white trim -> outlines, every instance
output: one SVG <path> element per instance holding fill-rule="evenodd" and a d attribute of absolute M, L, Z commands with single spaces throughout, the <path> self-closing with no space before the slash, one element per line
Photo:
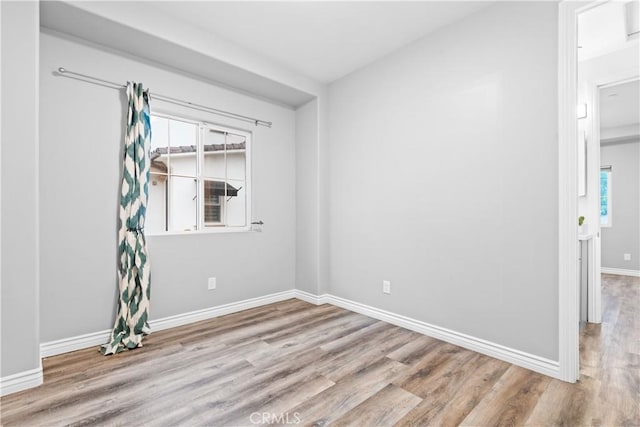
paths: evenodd
<path fill-rule="evenodd" d="M 597 256 L 599 256 L 599 240 L 595 235 L 585 243 L 588 251 L 587 258 L 588 267 L 587 272 L 587 322 L 592 323 L 602 323 L 600 295 L 601 283 L 599 273 L 597 277 L 595 272 L 600 270 L 601 267 L 597 261 Z"/>
<path fill-rule="evenodd" d="M 304 291 L 296 289 L 294 292 L 295 299 L 296 298 L 306 302 L 316 305 L 321 305 L 327 303 L 330 296 L 326 294 L 321 295 L 317 295 Z"/>
<path fill-rule="evenodd" d="M 177 231 L 167 231 L 161 232 L 145 233 L 145 237 L 153 237 L 153 238 L 165 236 L 178 236 L 201 235 L 207 235 L 231 233 L 254 233 L 259 231 L 250 226 L 234 226 L 208 227 L 203 230 Z"/>
<path fill-rule="evenodd" d="M 109 340 L 110 336 L 111 330 L 102 330 L 102 331 L 90 333 L 43 343 L 40 344 L 40 354 L 41 358 L 53 356 L 61 354 L 104 344 Z"/>
<path fill-rule="evenodd" d="M 0 378 L 0 396 L 3 396 L 21 391 L 27 389 L 39 386 L 39 385 L 43 384 L 43 371 L 41 363 L 39 368 L 17 373 L 15 374 Z"/>
<path fill-rule="evenodd" d="M 577 214 L 577 155 L 575 142 L 577 137 L 577 121 L 575 112 L 578 99 L 577 76 L 577 47 L 578 15 L 609 0 L 592 0 L 587 3 L 568 0 L 564 0 L 559 3 L 559 12 L 558 33 L 559 37 L 558 56 L 558 86 L 559 138 L 558 142 L 559 152 L 559 253 L 558 257 L 559 265 L 559 347 L 560 379 L 574 383 L 579 377 L 579 332 L 578 328 L 579 304 L 577 245 L 575 221 Z M 595 257 L 600 255 L 599 232 L 596 232 Z M 595 293 L 600 285 L 598 277 L 594 277 Z M 593 309 L 598 312 L 600 301 L 596 299 Z M 595 260 L 594 267 L 597 274 L 599 260 Z"/>
<path fill-rule="evenodd" d="M 34 190 L 35 198 L 35 222 L 34 226 L 35 236 L 33 266 L 35 273 L 35 297 L 33 302 L 36 309 L 36 341 L 29 344 L 32 351 L 34 343 L 39 343 L 41 331 L 40 325 L 41 315 L 40 307 L 41 295 L 40 287 L 41 279 L 41 253 L 40 200 L 40 131 L 40 63 L 40 6 L 38 3 L 35 15 L 37 21 L 37 25 L 35 29 L 35 80 L 34 84 L 35 92 L 35 97 L 34 101 L 35 109 L 32 125 L 36 128 L 35 139 L 34 165 L 35 171 L 35 186 Z M 28 384 L 26 388 L 31 388 L 39 385 L 43 383 L 42 364 L 40 358 L 39 367 L 35 370 L 40 372 L 31 380 L 25 379 L 22 384 Z"/>
<path fill-rule="evenodd" d="M 339 297 L 331 295 L 323 295 L 314 298 L 323 300 L 330 304 L 389 323 L 474 351 L 511 363 L 518 366 L 556 378 L 560 378 L 560 367 L 558 362 L 468 335 L 421 321 Z"/>
<path fill-rule="evenodd" d="M 559 3 L 558 40 L 558 110 L 559 114 L 558 163 L 558 194 L 559 198 L 558 227 L 558 283 L 559 373 L 558 378 L 570 382 L 575 382 L 579 377 L 579 283 L 578 240 L 576 222 L 578 216 L 577 203 L 577 125 L 576 112 L 577 90 L 577 16 L 582 4 L 566 0 Z"/>
<path fill-rule="evenodd" d="M 625 269 L 615 268 L 602 267 L 601 270 L 602 273 L 607 274 L 619 275 L 635 277 L 640 277 L 640 270 Z"/>
<path fill-rule="evenodd" d="M 593 240 L 590 245 L 588 280 L 588 306 L 587 321 L 591 323 L 602 323 L 601 296 L 601 221 L 600 170 L 601 164 L 600 155 L 600 130 L 599 91 L 597 86 L 587 81 L 587 103 L 591 103 L 592 116 L 588 119 L 591 123 L 591 141 L 588 146 L 587 157 L 587 187 L 593 189 L 587 195 L 588 217 L 593 226 Z"/>
<path fill-rule="evenodd" d="M 295 298 L 294 290 L 288 290 L 268 295 L 249 299 L 200 310 L 190 312 L 167 317 L 161 319 L 153 320 L 149 322 L 152 331 L 158 331 L 184 325 L 225 315 L 289 299 Z"/>
<path fill-rule="evenodd" d="M 521 367 L 553 377 L 561 379 L 559 362 L 548 359 L 438 326 L 329 294 L 317 295 L 301 290 L 295 289 L 210 308 L 167 317 L 150 322 L 152 331 L 158 331 L 208 319 L 293 298 L 301 300 L 315 305 L 330 304 L 392 324 L 483 354 L 508 362 Z M 89 347 L 101 345 L 108 340 L 110 331 L 97 332 L 41 344 L 41 357 L 47 357 Z"/>
<path fill-rule="evenodd" d="M 229 314 L 297 297 L 294 290 L 289 290 L 264 296 L 194 311 L 149 321 L 152 332 L 180 326 Z M 40 349 L 41 357 L 48 357 L 94 346 L 99 346 L 107 342 L 110 336 L 111 330 L 101 331 L 63 339 L 42 343 L 40 345 Z"/>

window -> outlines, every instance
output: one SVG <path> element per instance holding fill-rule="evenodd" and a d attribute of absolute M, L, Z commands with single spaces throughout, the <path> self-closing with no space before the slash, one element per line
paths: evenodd
<path fill-rule="evenodd" d="M 249 229 L 249 165 L 250 133 L 180 118 L 151 114 L 152 134 L 150 156 L 150 182 L 146 221 L 146 230 L 151 234 L 161 234 L 165 232 L 188 232 L 200 230 Z"/>
<path fill-rule="evenodd" d="M 214 225 L 222 223 L 222 206 L 220 200 L 220 196 L 212 192 L 211 187 L 213 182 L 209 181 L 205 181 L 204 212 L 206 225 Z"/>
<path fill-rule="evenodd" d="M 612 227 L 612 174 L 611 167 L 602 167 L 600 173 L 600 221 L 602 227 Z"/>

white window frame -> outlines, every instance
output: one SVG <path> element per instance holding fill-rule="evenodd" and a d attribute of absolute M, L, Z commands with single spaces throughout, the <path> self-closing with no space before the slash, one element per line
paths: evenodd
<path fill-rule="evenodd" d="M 196 230 L 167 230 L 160 232 L 147 233 L 151 236 L 222 233 L 235 232 L 248 232 L 252 230 L 251 220 L 252 216 L 251 211 L 252 197 L 251 193 L 252 149 L 252 132 L 244 129 L 240 129 L 174 114 L 154 111 L 151 116 L 193 124 L 199 126 L 196 135 L 196 180 L 197 186 L 196 213 Z M 229 133 L 245 137 L 245 187 L 243 188 L 245 197 L 245 226 L 231 226 L 225 225 L 226 219 L 226 197 L 221 196 L 221 211 L 222 221 L 221 225 L 205 226 L 204 215 L 204 181 L 209 180 L 203 175 L 204 165 L 204 133 L 211 129 L 222 132 Z M 167 181 L 168 191 L 166 203 L 169 208 L 171 201 L 170 181 L 172 176 L 194 178 L 190 175 L 172 174 L 170 168 L 167 173 Z M 225 150 L 225 183 L 227 179 L 226 170 L 228 166 L 226 160 L 227 153 Z M 170 214 L 166 221 L 166 226 L 170 229 Z"/>
<path fill-rule="evenodd" d="M 613 223 L 612 196 L 612 167 L 602 167 L 600 170 L 601 173 L 606 171 L 607 177 L 607 213 L 608 221 L 606 224 L 602 223 L 602 216 L 600 216 L 600 226 L 603 228 L 608 228 L 612 227 Z"/>

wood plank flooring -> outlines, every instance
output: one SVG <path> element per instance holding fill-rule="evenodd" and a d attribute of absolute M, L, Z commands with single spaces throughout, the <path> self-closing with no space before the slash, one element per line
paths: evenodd
<path fill-rule="evenodd" d="M 603 324 L 587 324 L 581 336 L 581 382 L 572 385 L 370 318 L 329 305 L 315 306 L 294 299 L 149 335 L 143 348 L 106 358 L 93 348 L 44 359 L 44 386 L 3 397 L 0 401 L 2 426 L 110 425 L 193 426 L 305 425 L 324 426 L 453 426 L 518 425 L 609 426 L 640 425 L 640 278 L 603 275 Z"/>

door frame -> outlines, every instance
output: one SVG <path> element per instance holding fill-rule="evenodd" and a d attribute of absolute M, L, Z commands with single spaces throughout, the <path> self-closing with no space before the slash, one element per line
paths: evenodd
<path fill-rule="evenodd" d="M 558 207 L 559 211 L 558 222 L 558 339 L 559 358 L 558 379 L 573 383 L 579 379 L 579 248 L 577 220 L 578 215 L 577 166 L 577 158 L 578 124 L 576 110 L 578 99 L 577 77 L 578 15 L 605 2 L 601 0 L 578 2 L 564 0 L 559 3 L 558 26 L 558 112 L 559 116 L 558 127 L 559 132 L 558 145 Z"/>
<path fill-rule="evenodd" d="M 600 197 L 599 192 L 592 198 L 587 192 L 589 216 L 593 225 L 593 254 L 589 263 L 588 292 L 588 307 L 587 322 L 592 323 L 602 323 L 601 306 L 601 241 L 600 208 L 599 203 Z M 593 189 L 600 188 L 600 140 L 599 109 L 599 89 L 600 85 L 591 81 L 587 81 L 587 105 L 591 105 L 589 134 L 588 139 L 592 142 L 587 147 L 587 188 Z"/>

